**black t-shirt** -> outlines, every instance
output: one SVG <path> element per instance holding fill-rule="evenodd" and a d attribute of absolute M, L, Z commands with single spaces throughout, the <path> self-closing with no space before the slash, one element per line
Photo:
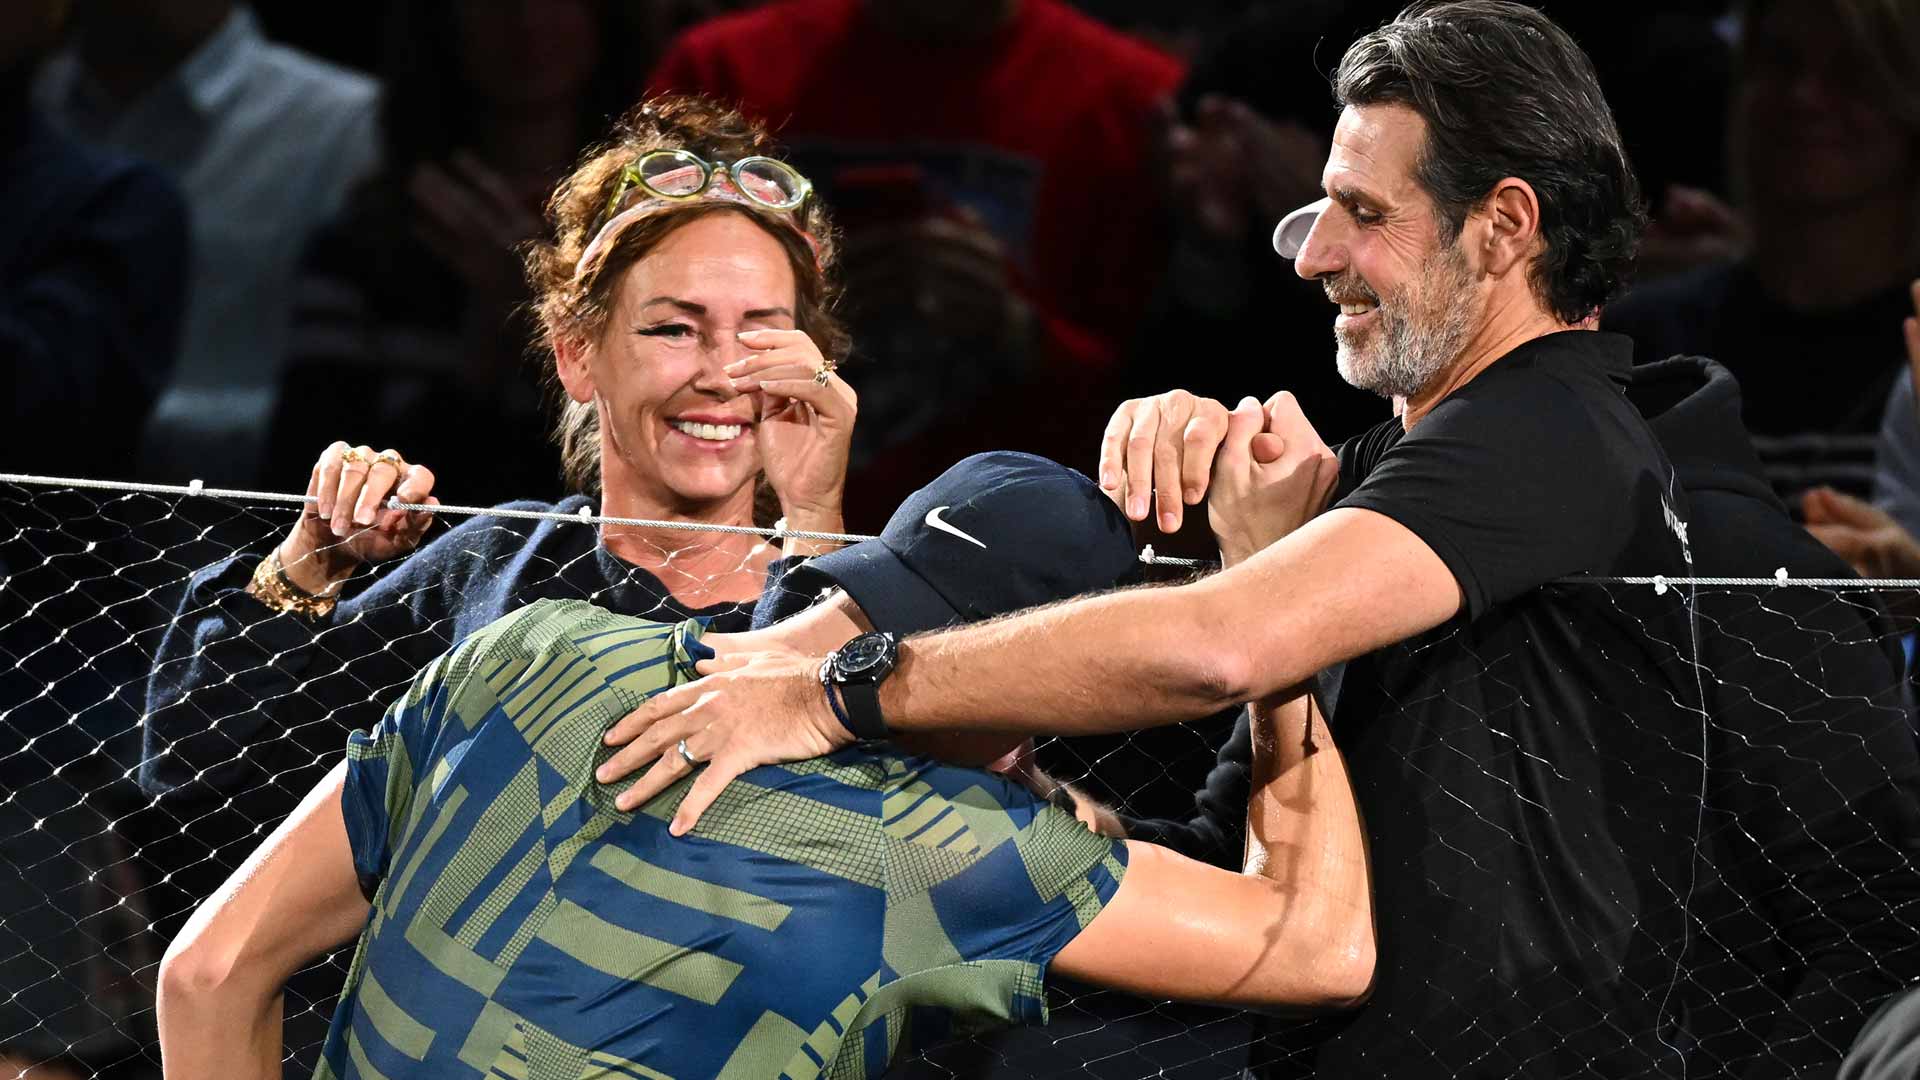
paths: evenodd
<path fill-rule="evenodd" d="M 1517 347 L 1403 433 L 1396 419 L 1342 446 L 1340 505 L 1389 516 L 1418 535 L 1451 568 L 1467 601 L 1460 615 L 1431 631 L 1357 659 L 1324 680 L 1323 693 L 1369 832 L 1380 941 L 1379 975 L 1370 1003 L 1349 1019 L 1271 1031 L 1265 1055 L 1275 1076 L 1311 1070 L 1321 1076 L 1647 1076 L 1679 1071 L 1667 999 L 1687 932 L 1684 911 L 1699 824 L 1703 733 L 1692 624 L 1683 590 L 1553 582 L 1570 575 L 1686 575 L 1685 500 L 1657 440 L 1622 392 L 1632 345 L 1620 336 L 1572 330 Z"/>

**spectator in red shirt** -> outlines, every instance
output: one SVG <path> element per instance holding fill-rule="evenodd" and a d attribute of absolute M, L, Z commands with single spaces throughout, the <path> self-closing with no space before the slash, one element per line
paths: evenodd
<path fill-rule="evenodd" d="M 649 90 L 709 93 L 777 127 L 795 163 L 812 178 L 845 230 L 844 263 L 856 347 L 863 418 L 854 453 L 864 481 L 849 484 L 849 521 L 862 509 L 881 511 L 927 478 L 919 462 L 942 461 L 990 445 L 1069 455 L 1082 453 L 1104 418 L 1117 362 L 1163 262 L 1160 200 L 1151 161 L 1154 109 L 1184 77 L 1181 63 L 1054 0 L 991 0 L 962 4 L 912 0 L 785 0 L 694 26 L 672 45 L 651 78 Z"/>

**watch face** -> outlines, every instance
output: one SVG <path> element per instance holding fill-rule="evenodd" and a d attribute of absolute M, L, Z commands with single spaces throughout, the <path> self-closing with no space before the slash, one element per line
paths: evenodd
<path fill-rule="evenodd" d="M 885 665 L 890 657 L 892 643 L 882 634 L 863 634 L 851 640 L 839 650 L 836 666 L 843 677 L 857 677 L 868 674 Z"/>

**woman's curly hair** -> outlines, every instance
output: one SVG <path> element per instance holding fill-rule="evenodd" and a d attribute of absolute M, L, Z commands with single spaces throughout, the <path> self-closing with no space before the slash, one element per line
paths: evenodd
<path fill-rule="evenodd" d="M 612 314 L 616 286 L 627 270 L 679 227 L 715 213 L 738 213 L 758 222 L 787 251 L 796 282 L 795 322 L 832 361 L 844 360 L 850 343 L 845 329 L 833 312 L 838 292 L 830 277 L 836 248 L 831 223 L 817 196 L 790 214 L 724 201 L 696 200 L 669 205 L 630 221 L 602 245 L 592 265 L 579 266 L 581 256 L 601 226 L 625 168 L 655 149 L 681 149 L 707 160 L 735 161 L 754 155 L 777 156 L 768 129 L 736 110 L 698 96 L 664 95 L 642 102 L 617 123 L 606 141 L 588 149 L 573 172 L 559 184 L 546 205 L 551 239 L 532 242 L 524 251 L 533 309 L 548 339 L 587 344 L 598 340 Z M 561 409 L 555 432 L 569 489 L 597 494 L 600 481 L 600 452 L 597 408 L 593 402 L 575 402 L 560 392 Z M 785 224 L 787 216 L 816 241 L 817 251 Z"/>

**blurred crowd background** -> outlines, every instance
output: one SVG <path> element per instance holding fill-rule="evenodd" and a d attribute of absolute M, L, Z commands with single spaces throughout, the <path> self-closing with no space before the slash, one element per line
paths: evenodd
<path fill-rule="evenodd" d="M 16 470 L 297 490 L 319 450 L 335 439 L 397 448 L 438 471 L 446 500 L 474 505 L 561 494 L 547 439 L 550 374 L 535 360 L 516 246 L 540 233 L 542 198 L 616 115 L 650 91 L 703 91 L 768 120 L 834 212 L 846 239 L 843 279 L 856 346 L 848 374 L 863 395 L 848 521 L 868 528 L 937 467 L 975 449 L 1017 446 L 1086 466 L 1113 403 L 1176 385 L 1229 399 L 1293 388 L 1330 443 L 1379 418 L 1385 406 L 1336 378 L 1325 301 L 1267 249 L 1272 222 L 1314 195 L 1334 119 L 1324 78 L 1350 39 L 1394 13 L 1400 0 L 1147 3 L 1131 0 L 813 0 L 768 4 L 690 0 L 352 0 L 320 7 L 273 0 L 21 0 L 0 17 L 7 230 L 0 246 L 15 420 L 0 435 L 0 458 Z M 1636 292 L 1606 314 L 1651 357 L 1702 352 L 1733 366 L 1747 391 L 1747 418 L 1784 490 L 1829 484 L 1859 495 L 1871 490 L 1876 432 L 1899 370 L 1911 275 L 1920 107 L 1912 17 L 1897 0 L 1687 0 L 1650 7 L 1544 3 L 1593 55 L 1655 213 Z M 60 290 L 64 323 L 29 309 L 31 290 Z M 62 434 L 65 418 L 89 418 L 83 446 Z"/>
<path fill-rule="evenodd" d="M 835 214 L 853 353 L 843 372 L 862 397 L 846 506 L 851 531 L 874 532 L 901 497 L 965 454 L 994 447 L 1035 451 L 1090 470 L 1106 418 L 1121 399 L 1178 387 L 1230 400 L 1290 388 L 1330 444 L 1384 418 L 1387 404 L 1341 383 L 1332 363 L 1331 307 L 1268 246 L 1274 222 L 1315 197 L 1334 121 L 1326 77 L 1351 39 L 1394 14 L 1400 0 L 782 0 L 773 4 L 706 0 L 8 0 L 0 15 L 0 470 L 301 492 L 316 456 L 335 439 L 397 449 L 435 470 L 446 503 L 481 505 L 564 494 L 551 442 L 552 375 L 534 344 L 518 247 L 541 232 L 543 198 L 616 116 L 652 91 L 702 91 L 766 119 Z M 1634 336 L 1641 359 L 1704 353 L 1738 374 L 1761 455 L 1783 495 L 1823 487 L 1877 501 L 1920 533 L 1920 441 L 1903 333 L 1920 264 L 1920 8 L 1908 0 L 1677 0 L 1647 7 L 1568 0 L 1542 4 L 1593 56 L 1654 213 L 1636 287 L 1601 320 Z M 1144 814 L 1177 814 L 1213 755 L 1204 734 L 1180 730 L 1178 755 L 1150 756 L 1110 793 Z M 141 988 L 101 984 L 98 1026 L 119 1032 L 111 997 Z M 1183 536 L 1161 549 L 1204 554 L 1204 515 Z"/>
<path fill-rule="evenodd" d="M 848 523 L 871 528 L 913 486 L 971 449 L 1018 446 L 1086 467 L 1115 402 L 1176 385 L 1227 398 L 1295 389 L 1330 443 L 1381 417 L 1385 405 L 1337 380 L 1325 300 L 1267 249 L 1272 222 L 1314 195 L 1334 119 L 1324 78 L 1352 36 L 1393 14 L 1399 0 L 1149 3 L 1127 0 L 820 0 L 765 4 L 680 0 L 353 0 L 321 5 L 220 0 L 20 0 L 0 27 L 6 294 L 0 326 L 18 360 L 0 458 L 15 470 L 298 491 L 317 453 L 335 438 L 397 448 L 439 472 L 443 499 L 473 505 L 562 494 L 547 435 L 548 373 L 535 361 L 516 246 L 540 232 L 542 198 L 611 119 L 651 90 L 705 91 L 770 121 L 845 232 L 844 288 L 856 346 L 847 374 L 863 395 Z M 1778 32 L 1742 52 L 1742 9 L 1693 0 L 1650 8 L 1546 3 L 1594 56 L 1660 223 L 1643 259 L 1645 288 L 1618 311 L 1651 353 L 1707 352 L 1734 367 L 1747 387 L 1752 425 L 1806 481 L 1869 487 L 1872 436 L 1898 369 L 1910 275 L 1917 83 L 1877 77 L 1906 56 L 1864 57 L 1829 4 L 1802 0 L 1766 5 Z M 27 309 L 26 288 L 62 291 L 65 325 Z"/>

